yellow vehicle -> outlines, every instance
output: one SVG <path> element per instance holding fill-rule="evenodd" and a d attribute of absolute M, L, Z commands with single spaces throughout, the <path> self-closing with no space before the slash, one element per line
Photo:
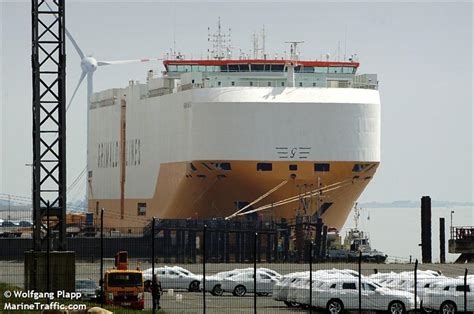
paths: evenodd
<path fill-rule="evenodd" d="M 144 290 L 143 273 L 140 269 L 134 270 L 128 270 L 128 253 L 124 251 L 121 252 L 118 252 L 115 258 L 115 268 L 110 270 L 106 271 L 104 278 L 104 291 L 105 303 L 109 305 L 116 305 L 138 309 L 144 309 Z"/>

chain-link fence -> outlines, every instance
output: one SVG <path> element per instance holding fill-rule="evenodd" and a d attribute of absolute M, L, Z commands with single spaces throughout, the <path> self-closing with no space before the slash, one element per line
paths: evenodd
<path fill-rule="evenodd" d="M 75 252 L 74 291 L 81 293 L 81 300 L 59 301 L 86 305 L 87 309 L 98 305 L 114 312 L 128 312 L 142 310 L 150 312 L 179 313 L 224 313 L 325 312 L 338 313 L 344 311 L 364 312 L 373 311 L 400 313 L 426 310 L 453 313 L 474 310 L 474 264 L 433 264 L 372 262 L 359 254 L 343 260 L 328 260 L 326 254 L 320 254 L 324 244 L 307 241 L 295 246 L 292 234 L 277 234 L 261 225 L 242 229 L 221 229 L 218 224 L 212 226 L 189 223 L 181 229 L 168 230 L 164 224 L 156 222 L 141 230 L 130 228 L 93 228 L 81 234 L 72 235 L 67 239 L 68 249 Z M 7 292 L 27 291 L 29 276 L 24 252 L 32 248 L 32 238 L 27 236 L 28 227 L 23 227 L 20 237 L 11 230 L 6 237 L 0 239 L 0 312 L 15 312 L 11 305 L 36 302 L 50 304 L 52 300 L 47 297 L 28 295 L 9 296 Z M 68 277 L 64 269 L 43 263 L 36 267 L 49 269 L 48 282 L 54 278 Z"/>

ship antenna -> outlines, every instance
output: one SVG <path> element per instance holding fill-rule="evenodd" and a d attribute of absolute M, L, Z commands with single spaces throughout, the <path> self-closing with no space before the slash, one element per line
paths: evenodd
<path fill-rule="evenodd" d="M 173 11 L 173 47 L 174 55 L 176 52 L 176 4 L 174 4 Z"/>
<path fill-rule="evenodd" d="M 254 32 L 252 36 L 253 50 L 253 59 L 258 59 L 258 49 L 259 51 L 258 42 L 258 37 L 256 32 Z"/>
<path fill-rule="evenodd" d="M 290 42 L 285 42 L 290 44 L 290 59 L 287 63 L 288 72 L 287 73 L 287 86 L 290 87 L 295 87 L 295 79 L 294 70 L 296 63 L 298 59 L 297 46 L 299 43 L 304 43 L 304 41 L 288 41 Z"/>
<path fill-rule="evenodd" d="M 208 28 L 208 42 L 212 42 L 212 50 L 209 51 L 213 59 L 223 60 L 227 56 L 231 55 L 231 48 L 230 27 L 229 30 L 229 34 L 227 35 L 223 34 L 220 20 L 220 16 L 218 19 L 218 24 L 217 31 L 211 35 L 209 26 Z"/>
<path fill-rule="evenodd" d="M 263 25 L 262 30 L 262 46 L 261 51 L 262 49 L 262 55 L 263 59 L 266 59 L 265 44 L 266 37 L 265 32 L 265 25 Z"/>
<path fill-rule="evenodd" d="M 344 60 L 342 61 L 346 61 L 347 44 L 347 23 L 345 26 L 344 44 Z"/>
<path fill-rule="evenodd" d="M 339 63 L 340 59 L 340 41 L 338 41 L 337 54 L 337 60 Z"/>
<path fill-rule="evenodd" d="M 290 45 L 290 61 L 294 61 L 298 60 L 297 44 L 304 43 L 304 41 L 288 41 L 284 43 L 289 43 Z"/>

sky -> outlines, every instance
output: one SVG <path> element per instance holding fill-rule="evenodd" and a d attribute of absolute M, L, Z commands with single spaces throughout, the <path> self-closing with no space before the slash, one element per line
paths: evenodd
<path fill-rule="evenodd" d="M 378 73 L 382 107 L 381 166 L 359 201 L 417 200 L 425 194 L 436 200 L 473 202 L 473 128 L 472 68 L 473 45 L 472 22 L 473 6 L 471 2 L 447 3 L 376 3 L 372 2 L 326 3 L 316 2 L 194 3 L 132 2 L 88 2 L 67 0 L 66 21 L 68 29 L 86 54 L 91 54 L 98 60 L 113 60 L 161 57 L 173 47 L 188 57 L 198 58 L 208 50 L 207 27 L 214 28 L 220 15 L 224 29 L 231 28 L 234 55 L 238 55 L 238 47 L 248 52 L 251 47 L 251 35 L 265 25 L 267 51 L 281 55 L 288 47 L 285 41 L 302 39 L 301 59 L 315 59 L 329 52 L 335 58 L 339 42 L 341 58 L 345 49 L 348 55 L 356 52 L 361 62 L 360 73 Z M 31 111 L 31 10 L 29 1 L 0 1 L 0 105 L 0 193 L 29 196 L 31 189 L 31 169 L 26 165 L 32 161 Z M 67 152 L 68 182 L 72 182 L 86 165 L 86 83 L 80 89 L 67 117 Z M 94 91 L 126 86 L 130 79 L 144 81 L 149 68 L 161 69 L 161 64 L 153 63 L 114 66 L 99 68 L 94 77 Z M 71 96 L 80 76 L 80 60 L 72 45 L 67 42 L 67 96 Z M 83 185 L 68 199 L 81 198 L 85 190 L 85 179 Z"/>

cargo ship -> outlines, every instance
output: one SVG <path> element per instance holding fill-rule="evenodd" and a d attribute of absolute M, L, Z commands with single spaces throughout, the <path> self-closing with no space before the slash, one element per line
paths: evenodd
<path fill-rule="evenodd" d="M 106 226 L 137 227 L 145 225 L 152 217 L 165 218 L 261 217 L 274 219 L 293 218 L 298 213 L 322 218 L 326 225 L 341 229 L 354 203 L 374 176 L 380 161 L 380 99 L 376 74 L 358 74 L 359 63 L 355 57 L 332 61 L 328 55 L 322 60 L 299 60 L 298 42 L 291 42 L 291 54 L 287 57 L 269 57 L 263 52 L 233 58 L 219 33 L 213 37 L 214 45 L 207 58 L 196 60 L 177 54 L 163 60 L 164 71 L 160 74 L 150 70 L 144 83 L 130 81 L 126 87 L 109 89 L 92 94 L 89 105 L 88 154 L 88 208 L 97 214 L 104 207 Z"/>

